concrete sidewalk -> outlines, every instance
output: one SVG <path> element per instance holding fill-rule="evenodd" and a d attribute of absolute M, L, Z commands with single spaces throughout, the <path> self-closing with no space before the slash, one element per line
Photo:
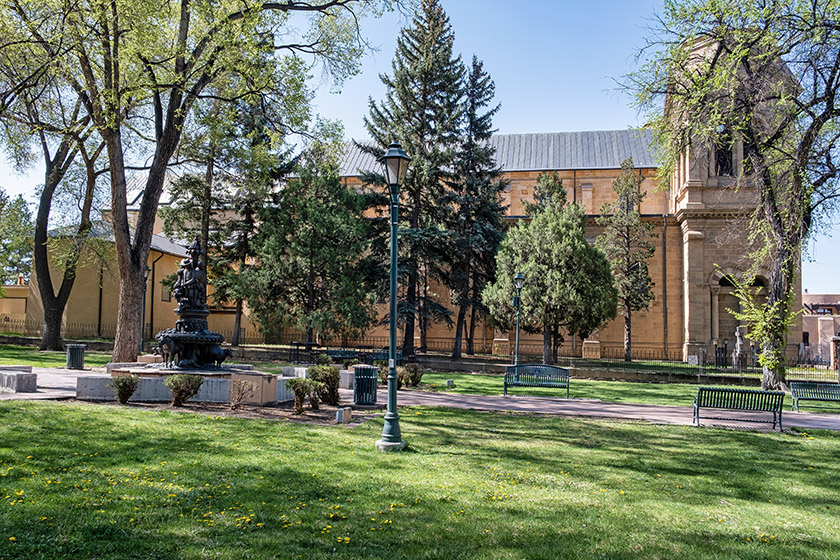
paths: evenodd
<path fill-rule="evenodd" d="M 685 407 L 658 405 L 617 403 L 592 400 L 514 395 L 501 395 L 485 396 L 411 390 L 406 391 L 400 390 L 398 394 L 398 406 L 419 406 L 455 408 L 502 412 L 507 411 L 536 414 L 640 420 L 658 424 L 693 425 L 693 412 L 689 402 Z M 0 392 L 0 400 L 29 400 L 66 399 L 75 397 L 76 379 L 81 376 L 102 374 L 105 370 L 72 370 L 61 368 L 32 368 L 37 375 L 37 393 L 10 393 Z M 805 429 L 820 429 L 840 431 L 840 414 L 822 414 L 811 412 L 793 412 L 785 409 L 782 418 L 783 426 Z M 703 425 L 729 425 L 753 429 L 759 426 L 763 429 L 771 429 L 771 425 L 738 422 L 738 411 L 731 414 L 721 411 L 720 416 L 727 416 L 730 420 L 700 420 Z M 353 401 L 353 391 L 341 389 L 342 402 L 349 403 Z M 379 389 L 377 393 L 377 403 L 384 405 L 387 401 L 387 390 Z"/>

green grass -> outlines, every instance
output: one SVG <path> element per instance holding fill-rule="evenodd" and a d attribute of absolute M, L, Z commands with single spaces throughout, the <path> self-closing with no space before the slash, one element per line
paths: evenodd
<path fill-rule="evenodd" d="M 835 559 L 840 557 L 840 464 L 840 433 L 762 433 L 424 408 L 401 409 L 401 428 L 410 450 L 396 454 L 380 454 L 372 446 L 383 430 L 381 417 L 354 428 L 210 417 L 178 412 L 63 403 L 0 402 L 0 425 L 4 426 L 0 465 L 0 558 L 156 558 L 179 559 L 221 558 L 522 559 L 698 559 Z"/>
<path fill-rule="evenodd" d="M 615 402 L 683 406 L 691 406 L 699 385 L 686 384 L 642 383 L 611 381 L 599 381 L 580 379 L 572 379 L 570 383 L 570 397 L 581 399 L 597 399 L 607 402 Z M 503 393 L 503 376 L 490 374 L 448 373 L 429 372 L 424 374 L 420 388 L 428 390 L 450 392 L 462 394 L 498 395 Z M 565 397 L 565 390 L 533 387 L 516 387 L 509 389 L 508 394 L 521 395 Z M 446 379 L 453 379 L 455 388 L 446 388 Z M 786 396 L 785 407 L 790 408 L 790 397 Z"/>
<path fill-rule="evenodd" d="M 28 365 L 36 367 L 64 367 L 66 363 L 66 352 L 52 351 L 40 351 L 35 347 L 0 344 L 0 365 Z M 102 352 L 92 352 L 85 350 L 85 367 L 103 366 L 110 361 L 111 354 Z"/>

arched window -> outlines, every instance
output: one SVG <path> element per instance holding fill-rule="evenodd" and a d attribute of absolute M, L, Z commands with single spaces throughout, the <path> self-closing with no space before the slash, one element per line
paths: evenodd
<path fill-rule="evenodd" d="M 732 176 L 733 171 L 732 139 L 729 129 L 722 125 L 718 129 L 718 136 L 715 145 L 714 152 L 715 176 Z"/>

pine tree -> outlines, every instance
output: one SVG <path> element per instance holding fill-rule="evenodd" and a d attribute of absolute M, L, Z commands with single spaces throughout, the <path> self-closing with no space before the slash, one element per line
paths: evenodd
<path fill-rule="evenodd" d="M 614 203 L 605 203 L 600 210 L 601 216 L 595 220 L 604 230 L 595 243 L 604 253 L 609 261 L 624 316 L 624 361 L 632 361 L 631 339 L 631 315 L 633 311 L 647 310 L 651 301 L 654 297 L 651 280 L 646 261 L 654 254 L 654 245 L 648 240 L 654 236 L 652 223 L 642 221 L 640 207 L 645 195 L 640 189 L 642 177 L 638 175 L 633 165 L 632 159 L 628 158 L 622 162 L 620 174 L 613 183 L 613 189 L 618 198 Z"/>
<path fill-rule="evenodd" d="M 566 204 L 565 192 L 556 174 L 541 174 L 538 180 L 539 204 L 529 206 L 532 218 L 529 222 L 523 221 L 507 232 L 497 255 L 497 273 L 495 281 L 484 289 L 482 297 L 497 325 L 508 330 L 512 328 L 515 311 L 511 303 L 514 294 L 513 275 L 520 271 L 526 278 L 521 294 L 521 327 L 527 332 L 543 334 L 543 363 L 556 363 L 558 349 L 564 340 L 564 334 L 585 338 L 607 320 L 614 318 L 616 313 L 616 294 L 608 262 L 601 251 L 587 243 L 584 233 L 586 217 L 580 204 Z"/>
<path fill-rule="evenodd" d="M 501 178 L 501 170 L 495 162 L 495 149 L 488 143 L 493 133 L 492 118 L 499 109 L 499 105 L 486 109 L 492 102 L 495 86 L 489 74 L 484 71 L 482 62 L 474 56 L 466 79 L 463 112 L 463 138 L 455 159 L 452 180 L 447 183 L 448 189 L 444 197 L 446 224 L 452 234 L 447 259 L 450 269 L 447 280 L 457 312 L 452 358 L 459 359 L 469 309 L 485 311 L 479 296 L 484 287 L 495 275 L 495 254 L 503 237 L 505 207 L 502 202 L 501 193 L 507 182 Z M 470 323 L 471 331 L 475 324 L 477 313 L 473 313 Z M 472 336 L 468 334 L 468 353 L 472 351 Z"/>
<path fill-rule="evenodd" d="M 449 21 L 438 0 L 422 0 L 411 26 L 401 31 L 392 65 L 392 75 L 382 75 L 381 79 L 387 88 L 386 99 L 380 103 L 369 101 L 370 114 L 364 121 L 375 145 L 361 147 L 378 158 L 395 137 L 412 160 L 402 187 L 404 218 L 400 234 L 400 269 L 404 276 L 403 287 L 404 298 L 399 306 L 404 328 L 403 356 L 414 355 L 415 326 L 419 322 L 424 335 L 424 318 L 443 308 L 431 298 L 426 298 L 421 271 L 424 265 L 434 273 L 433 266 L 445 239 L 439 202 L 443 193 L 444 183 L 452 169 L 454 154 L 459 138 L 464 69 L 460 57 L 453 55 L 454 36 Z"/>

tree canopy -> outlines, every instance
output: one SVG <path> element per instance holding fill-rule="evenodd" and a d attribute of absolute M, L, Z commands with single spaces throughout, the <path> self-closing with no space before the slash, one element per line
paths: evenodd
<path fill-rule="evenodd" d="M 555 363 L 558 350 L 567 335 L 586 338 L 606 321 L 615 317 L 617 296 L 608 262 L 601 251 L 587 243 L 584 233 L 586 216 L 580 204 L 566 204 L 565 190 L 556 174 L 540 174 L 538 190 L 544 194 L 538 204 L 530 205 L 531 219 L 522 221 L 508 231 L 497 254 L 497 272 L 495 281 L 484 289 L 483 298 L 495 322 L 502 328 L 510 331 L 515 314 L 512 301 L 515 292 L 513 278 L 520 271 L 525 277 L 520 306 L 522 329 L 532 333 L 543 333 L 543 363 Z"/>
<path fill-rule="evenodd" d="M 764 388 L 785 387 L 784 356 L 787 329 L 791 321 L 801 252 L 815 225 L 835 209 L 838 196 L 840 121 L 840 5 L 837 0 L 811 1 L 754 0 L 739 2 L 717 0 L 667 0 L 664 13 L 656 22 L 642 56 L 647 62 L 626 77 L 625 84 L 636 96 L 638 106 L 646 112 L 659 149 L 662 178 L 668 180 L 685 150 L 706 163 L 717 148 L 743 150 L 743 165 L 737 168 L 722 162 L 718 169 L 736 176 L 736 187 L 756 189 L 757 202 L 750 229 L 753 267 L 745 273 L 744 285 L 751 284 L 749 277 L 760 271 L 769 276 L 766 306 L 750 306 L 761 313 L 749 322 L 758 328 L 751 333 L 760 348 Z"/>
<path fill-rule="evenodd" d="M 284 124 L 289 132 L 302 127 L 308 116 L 309 93 L 305 83 L 311 63 L 320 63 L 338 83 L 358 70 L 360 57 L 367 45 L 358 33 L 358 17 L 393 4 L 386 0 L 336 0 L 285 2 L 265 2 L 258 0 L 233 0 L 207 1 L 85 0 L 71 3 L 55 0 L 36 2 L 14 2 L 0 7 L 0 29 L 5 39 L 0 55 L 24 69 L 0 94 L 0 110 L 14 103 L 17 97 L 39 86 L 38 77 L 48 75 L 68 97 L 65 108 L 73 107 L 68 98 L 79 99 L 78 112 L 104 142 L 111 188 L 111 209 L 120 275 L 120 297 L 114 355 L 115 361 L 133 360 L 140 339 L 143 275 L 149 252 L 153 227 L 166 171 L 197 99 L 217 96 L 223 103 L 271 93 L 272 102 L 286 110 Z M 148 171 L 136 223 L 130 222 L 127 213 L 126 173 L 133 166 L 147 167 Z M 237 88 L 223 93 L 209 86 L 235 76 Z"/>

